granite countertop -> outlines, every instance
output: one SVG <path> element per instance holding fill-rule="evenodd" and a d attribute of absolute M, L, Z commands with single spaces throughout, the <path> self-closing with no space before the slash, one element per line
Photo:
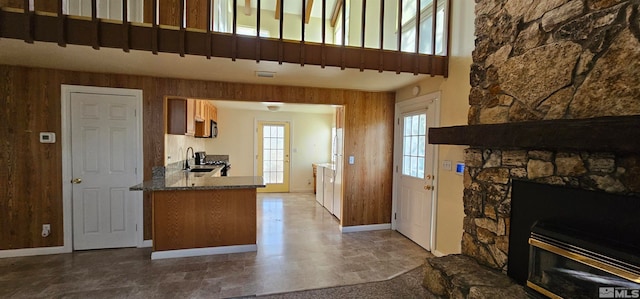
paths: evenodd
<path fill-rule="evenodd" d="M 171 175 L 164 177 L 158 177 L 134 186 L 130 187 L 130 191 L 160 191 L 183 190 L 205 190 L 228 189 L 238 189 L 261 188 L 265 187 L 262 176 L 227 176 L 229 177 L 218 176 L 214 177 L 215 171 L 210 172 L 197 172 L 179 171 Z"/>

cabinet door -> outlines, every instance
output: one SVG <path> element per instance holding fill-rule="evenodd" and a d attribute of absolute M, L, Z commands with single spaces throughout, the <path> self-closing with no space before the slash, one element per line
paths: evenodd
<path fill-rule="evenodd" d="M 186 115 L 186 109 L 187 107 L 185 99 L 174 99 L 168 98 L 166 104 L 167 117 L 166 122 L 167 126 L 166 130 L 167 134 L 185 135 L 186 131 L 186 122 L 187 124 Z"/>
<path fill-rule="evenodd" d="M 205 101 L 199 100 L 194 100 L 195 102 L 195 117 L 194 117 L 196 121 L 202 121 L 203 119 L 203 102 Z"/>
<path fill-rule="evenodd" d="M 194 136 L 195 134 L 195 100 L 191 99 L 187 99 L 187 106 L 186 113 L 187 111 L 186 120 L 186 131 L 185 135 Z"/>
<path fill-rule="evenodd" d="M 323 203 L 325 208 L 332 214 L 333 214 L 333 208 L 334 210 L 333 203 L 334 183 L 334 179 L 333 170 L 329 168 L 324 168 L 324 190 L 323 199 L 324 197 Z"/>
<path fill-rule="evenodd" d="M 324 184 L 323 186 L 324 178 L 324 167 L 317 166 L 316 181 L 316 200 L 320 205 L 324 205 Z"/>

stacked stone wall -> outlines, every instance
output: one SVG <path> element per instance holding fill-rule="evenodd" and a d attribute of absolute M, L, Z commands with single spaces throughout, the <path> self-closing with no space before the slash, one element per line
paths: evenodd
<path fill-rule="evenodd" d="M 469 124 L 488 124 L 550 119 L 573 119 L 606 116 L 640 115 L 640 0 L 476 0 L 476 43 L 470 75 L 471 82 Z M 585 149 L 579 152 L 562 152 L 527 149 L 471 148 L 466 151 L 466 167 L 464 183 L 464 233 L 462 239 L 462 252 L 483 264 L 506 272 L 511 200 L 511 181 L 516 178 L 550 184 L 636 196 L 640 196 L 640 153 L 595 153 Z"/>

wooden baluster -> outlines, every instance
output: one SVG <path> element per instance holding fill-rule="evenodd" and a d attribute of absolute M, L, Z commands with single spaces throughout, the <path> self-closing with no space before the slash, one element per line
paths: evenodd
<path fill-rule="evenodd" d="M 233 0 L 233 14 L 232 35 L 232 46 L 231 55 L 232 61 L 235 61 L 237 56 L 237 0 Z"/>
<path fill-rule="evenodd" d="M 322 0 L 322 33 L 321 54 L 321 68 L 325 68 L 326 64 L 326 54 L 325 50 L 326 40 L 326 28 L 325 30 L 326 24 L 326 0 Z"/>
<path fill-rule="evenodd" d="M 342 39 L 341 58 L 341 70 L 344 70 L 346 66 L 345 50 L 346 40 L 345 42 L 346 34 L 346 0 L 342 0 L 342 30 L 341 35 Z"/>
<path fill-rule="evenodd" d="M 278 63 L 281 64 L 283 63 L 283 28 L 284 8 L 284 1 L 282 0 L 278 0 L 276 1 L 280 1 L 279 22 L 279 34 L 278 55 Z"/>
<path fill-rule="evenodd" d="M 23 5 L 23 10 L 25 17 L 25 22 L 24 41 L 28 43 L 33 43 L 34 41 L 34 23 L 35 13 L 31 10 L 30 1 L 28 0 L 24 0 Z"/>
<path fill-rule="evenodd" d="M 126 0 L 122 0 L 122 21 L 123 29 L 122 27 L 123 33 L 123 51 L 125 52 L 129 52 L 130 46 L 129 47 L 130 41 L 129 32 L 130 28 L 130 24 L 128 18 L 128 1 Z"/>
<path fill-rule="evenodd" d="M 447 43 L 444 68 L 443 75 L 446 79 L 448 76 L 448 69 L 450 52 L 451 28 L 451 19 L 452 1 L 448 0 L 446 9 L 447 13 L 447 33 L 446 37 L 447 39 Z M 433 73 L 432 71 L 432 75 L 433 77 Z"/>
<path fill-rule="evenodd" d="M 414 70 L 414 75 L 418 75 L 419 66 L 419 62 L 418 58 L 419 52 L 420 27 L 421 13 L 421 0 L 417 0 L 416 3 L 416 14 L 415 21 L 416 19 L 415 26 L 416 26 L 415 33 L 415 53 L 413 58 L 414 62 L 413 64 Z"/>
<path fill-rule="evenodd" d="M 211 10 L 212 12 L 212 1 L 214 0 L 207 0 L 207 12 L 206 16 L 207 24 L 206 31 L 207 33 L 205 41 L 206 45 L 205 47 L 206 49 L 206 57 L 207 59 L 211 59 L 212 55 L 212 23 L 213 25 L 212 15 Z"/>
<path fill-rule="evenodd" d="M 261 13 L 261 0 L 257 0 L 257 12 L 256 19 L 257 17 L 256 24 L 256 62 L 260 63 L 261 57 L 261 41 L 260 37 Z"/>
<path fill-rule="evenodd" d="M 400 74 L 402 67 L 402 55 L 401 51 L 402 33 L 402 0 L 399 0 L 398 11 L 398 19 L 397 30 L 398 34 L 397 39 L 398 39 L 397 48 L 397 63 L 396 74 Z"/>
<path fill-rule="evenodd" d="M 92 46 L 95 50 L 100 48 L 100 22 L 97 16 L 97 0 L 92 0 L 91 3 L 91 20 L 93 24 L 93 37 Z"/>
<path fill-rule="evenodd" d="M 381 0 L 380 3 L 380 34 L 379 55 L 379 66 L 378 70 L 380 74 L 381 73 L 383 72 L 384 62 L 384 51 L 383 53 L 384 45 L 384 16 L 385 4 L 385 0 Z"/>
<path fill-rule="evenodd" d="M 365 35 L 366 15 L 366 0 L 363 0 L 362 5 L 362 18 L 361 23 L 362 21 L 361 36 L 361 43 L 360 62 L 360 72 L 364 72 L 364 57 L 365 39 Z"/>
<path fill-rule="evenodd" d="M 305 61 L 305 32 L 306 12 L 306 5 L 307 1 L 305 0 L 301 0 L 302 4 L 301 19 L 301 31 L 300 52 L 300 65 L 304 67 Z"/>
<path fill-rule="evenodd" d="M 57 8 L 58 20 L 57 18 L 58 26 L 58 45 L 62 47 L 66 47 L 66 16 L 63 12 L 63 0 L 58 0 L 57 3 Z"/>
<path fill-rule="evenodd" d="M 428 71 L 431 75 L 433 78 L 434 74 L 433 66 L 434 68 L 434 60 L 436 53 L 436 40 L 437 12 L 438 0 L 433 0 L 432 5 L 433 5 L 432 14 L 432 36 L 431 53 L 432 55 L 429 60 L 429 66 Z"/>
<path fill-rule="evenodd" d="M 186 36 L 186 30 L 185 25 L 186 21 L 185 14 L 186 9 L 185 8 L 185 0 L 180 0 L 180 5 L 179 12 L 180 14 L 179 19 L 180 23 L 179 38 L 179 55 L 182 57 L 186 56 L 185 55 L 186 41 L 185 34 Z"/>
<path fill-rule="evenodd" d="M 151 34 L 152 32 L 151 41 L 152 54 L 157 55 L 158 53 L 158 38 L 159 34 L 158 33 L 159 29 L 158 18 L 158 1 L 160 0 L 152 0 L 152 27 Z"/>

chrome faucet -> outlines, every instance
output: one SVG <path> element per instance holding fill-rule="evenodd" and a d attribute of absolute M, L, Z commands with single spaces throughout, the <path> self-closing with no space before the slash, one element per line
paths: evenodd
<path fill-rule="evenodd" d="M 189 163 L 188 162 L 191 157 L 192 159 L 194 155 L 194 151 L 192 147 L 188 147 L 186 151 L 186 152 L 185 168 L 183 169 L 187 170 L 190 169 Z M 192 156 L 190 156 L 188 155 L 189 151 L 190 148 L 191 150 Z"/>

